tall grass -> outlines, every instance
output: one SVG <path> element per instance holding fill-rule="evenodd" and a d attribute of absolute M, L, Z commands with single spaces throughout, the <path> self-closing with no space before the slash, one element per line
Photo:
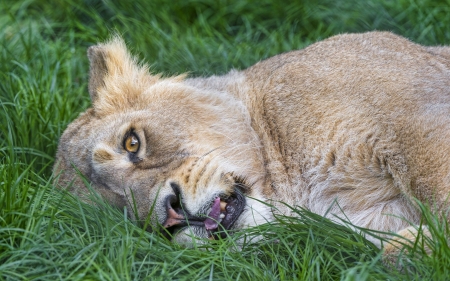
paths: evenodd
<path fill-rule="evenodd" d="M 419 244 L 411 247 L 396 267 L 385 266 L 381 261 L 380 251 L 363 237 L 370 234 L 364 230 L 351 230 L 300 208 L 297 218 L 279 217 L 276 222 L 237 234 L 233 239 L 211 242 L 192 248 L 182 248 L 155 234 L 148 233 L 128 219 L 124 210 L 117 210 L 100 201 L 98 206 L 88 206 L 70 195 L 54 190 L 51 184 L 51 171 L 58 140 L 66 125 L 89 105 L 86 83 L 88 66 L 85 54 L 87 47 L 108 38 L 113 31 L 122 34 L 135 54 L 153 66 L 153 71 L 169 75 L 187 72 L 194 76 L 223 73 L 233 68 L 242 69 L 275 54 L 299 48 L 338 33 L 374 30 L 390 30 L 426 45 L 450 44 L 450 1 L 413 0 L 347 1 L 320 0 L 316 1 L 239 1 L 219 0 L 89 1 L 5 0 L 0 3 L 0 280 L 64 279 L 69 280 L 340 280 L 446 280 L 450 274 L 449 228 L 447 223 L 432 215 L 427 207 L 423 207 L 424 224 L 430 225 L 432 255 L 424 255 Z M 257 243 L 250 243 L 255 236 L 262 239 Z"/>

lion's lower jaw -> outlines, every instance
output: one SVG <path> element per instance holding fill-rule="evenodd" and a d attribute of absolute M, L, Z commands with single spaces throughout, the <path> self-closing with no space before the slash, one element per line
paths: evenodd
<path fill-rule="evenodd" d="M 206 229 L 198 227 L 186 227 L 175 234 L 172 239 L 172 242 L 188 248 L 192 247 L 195 245 L 200 245 L 205 243 L 206 239 L 208 239 L 208 235 L 206 231 Z"/>

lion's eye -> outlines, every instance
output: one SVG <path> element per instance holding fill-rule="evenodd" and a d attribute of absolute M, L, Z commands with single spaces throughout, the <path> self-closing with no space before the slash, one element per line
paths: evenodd
<path fill-rule="evenodd" d="M 139 149 L 140 143 L 139 145 L 139 140 L 135 134 L 133 133 L 132 133 L 125 139 L 124 144 L 124 149 L 129 152 L 132 153 L 136 153 Z"/>

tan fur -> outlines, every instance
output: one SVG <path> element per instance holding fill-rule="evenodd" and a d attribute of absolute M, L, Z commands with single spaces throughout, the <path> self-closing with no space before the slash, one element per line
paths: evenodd
<path fill-rule="evenodd" d="M 138 65 L 119 38 L 90 48 L 88 54 L 91 64 L 89 90 L 93 105 L 67 128 L 60 141 L 55 172 L 59 177 L 59 185 L 63 187 L 73 181 L 71 191 L 83 197 L 88 191 L 76 174 L 73 165 L 91 181 L 93 187 L 116 205 L 134 207 L 131 198 L 135 198 L 139 219 L 144 220 L 154 205 L 152 225 L 162 224 L 168 215 L 162 200 L 174 192 L 170 184 L 176 182 L 180 187 L 185 206 L 191 214 L 206 215 L 216 195 L 233 193 L 232 177 L 243 177 L 248 184 L 247 207 L 233 228 L 241 228 L 271 220 L 273 211 L 258 200 L 275 204 L 276 212 L 289 214 L 289 209 L 278 201 L 294 206 L 301 206 L 336 220 L 346 217 L 355 225 L 383 231 L 397 232 L 419 221 L 419 212 L 412 202 L 412 197 L 434 205 L 439 213 L 447 209 L 450 184 L 450 49 L 446 47 L 424 47 L 387 32 L 339 35 L 297 51 L 282 54 L 260 62 L 243 71 L 233 71 L 223 76 L 188 79 L 184 76 L 165 78 L 148 73 L 147 67 Z M 123 147 L 124 134 L 133 129 L 141 140 L 141 148 L 137 154 L 140 162 L 132 163 Z M 174 237 L 176 241 L 189 242 L 188 234 L 206 238 L 207 232 L 200 227 L 188 227 Z"/>

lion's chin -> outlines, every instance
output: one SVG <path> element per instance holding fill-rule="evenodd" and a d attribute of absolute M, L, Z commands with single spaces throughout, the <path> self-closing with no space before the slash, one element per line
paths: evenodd
<path fill-rule="evenodd" d="M 185 247 L 192 247 L 195 245 L 199 245 L 204 244 L 207 240 L 211 239 L 206 229 L 201 227 L 196 226 L 192 226 L 190 227 L 184 227 L 176 232 L 172 237 L 171 241 L 174 243 L 178 244 Z"/>
<path fill-rule="evenodd" d="M 183 246 L 190 247 L 194 245 L 200 245 L 205 243 L 209 240 L 213 240 L 224 239 L 228 238 L 233 232 L 237 231 L 242 228 L 240 227 L 242 218 L 241 217 L 242 213 L 245 213 L 245 211 L 239 214 L 235 221 L 236 223 L 234 227 L 229 229 L 225 229 L 222 225 L 219 224 L 219 228 L 222 230 L 217 230 L 214 232 L 212 232 L 205 227 L 194 225 L 186 226 L 175 229 L 172 235 L 171 240 L 172 242 Z"/>

